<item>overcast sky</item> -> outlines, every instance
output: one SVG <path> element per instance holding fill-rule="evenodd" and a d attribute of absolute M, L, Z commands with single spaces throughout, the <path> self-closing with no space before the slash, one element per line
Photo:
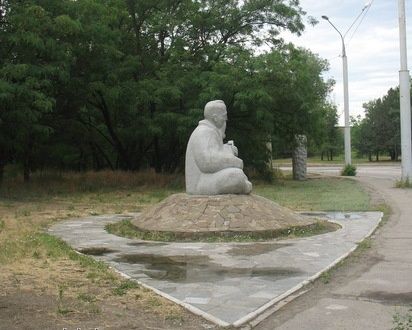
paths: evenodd
<path fill-rule="evenodd" d="M 352 29 L 347 35 L 345 39 L 348 60 L 349 82 L 349 110 L 351 116 L 363 115 L 362 103 L 384 96 L 388 89 L 399 85 L 398 74 L 400 66 L 398 17 L 398 0 L 374 0 L 360 26 L 352 38 Z M 324 78 L 332 78 L 337 82 L 330 96 L 332 101 L 337 105 L 340 118 L 339 124 L 343 125 L 343 96 L 342 75 L 341 40 L 337 32 L 330 26 L 328 22 L 320 18 L 323 14 L 328 16 L 331 22 L 343 33 L 345 32 L 369 1 L 361 0 L 332 0 L 328 1 L 314 0 L 301 0 L 301 5 L 308 15 L 316 17 L 320 22 L 313 27 L 307 24 L 306 30 L 301 37 L 284 35 L 285 40 L 291 41 L 295 44 L 309 49 L 323 58 L 328 60 L 331 68 Z M 412 36 L 412 9 L 411 1 L 406 0 L 406 20 L 408 35 Z M 409 71 L 412 64 L 412 37 L 407 38 Z"/>

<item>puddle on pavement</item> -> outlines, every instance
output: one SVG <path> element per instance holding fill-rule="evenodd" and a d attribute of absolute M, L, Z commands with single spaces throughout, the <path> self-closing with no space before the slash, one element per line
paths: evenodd
<path fill-rule="evenodd" d="M 317 217 L 324 217 L 328 214 L 325 212 L 317 212 L 307 211 L 305 212 L 300 212 L 299 214 L 304 216 Z"/>
<path fill-rule="evenodd" d="M 167 243 L 157 242 L 133 242 L 131 243 L 127 243 L 128 246 L 162 246 L 167 245 Z"/>
<path fill-rule="evenodd" d="M 359 214 L 355 213 L 346 213 L 338 212 L 336 213 L 332 213 L 327 215 L 329 219 L 347 220 L 354 220 L 362 218 L 363 217 Z"/>
<path fill-rule="evenodd" d="M 391 292 L 376 291 L 368 291 L 366 292 L 361 294 L 361 297 L 381 302 L 385 304 L 395 304 L 408 305 L 412 304 L 412 292 L 395 293 Z"/>
<path fill-rule="evenodd" d="M 228 251 L 228 254 L 234 256 L 251 256 L 263 254 L 279 249 L 285 247 L 293 245 L 289 243 L 282 244 L 278 243 L 254 243 L 252 244 L 245 244 L 237 245 L 232 248 Z"/>
<path fill-rule="evenodd" d="M 89 248 L 78 249 L 79 252 L 87 255 L 100 256 L 111 253 L 117 252 L 119 251 L 111 249 L 104 247 L 87 247 Z"/>
<path fill-rule="evenodd" d="M 153 279 L 187 283 L 210 282 L 216 282 L 226 279 L 244 277 L 264 277 L 273 280 L 278 280 L 282 278 L 298 276 L 304 274 L 301 270 L 294 268 L 273 267 L 257 268 L 250 268 L 228 267 L 211 262 L 209 257 L 201 255 L 189 256 L 185 255 L 169 256 L 165 256 L 150 254 L 124 254 L 113 261 L 134 264 L 142 264 L 145 268 L 142 272 Z"/>

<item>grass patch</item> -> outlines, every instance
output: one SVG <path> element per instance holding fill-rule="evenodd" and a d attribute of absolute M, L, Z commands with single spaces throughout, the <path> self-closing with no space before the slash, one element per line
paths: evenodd
<path fill-rule="evenodd" d="M 106 225 L 105 229 L 110 233 L 118 236 L 153 241 L 161 241 L 170 242 L 174 241 L 181 242 L 242 242 L 259 241 L 277 238 L 292 238 L 314 236 L 339 229 L 339 225 L 326 221 L 318 221 L 313 224 L 306 226 L 294 227 L 278 230 L 255 232 L 212 232 L 180 233 L 172 232 L 144 231 L 140 230 L 133 225 L 130 220 L 126 219 L 119 222 Z"/>
<path fill-rule="evenodd" d="M 378 228 L 380 228 L 388 222 L 390 214 L 392 214 L 392 210 L 389 205 L 383 203 L 383 204 L 374 205 L 373 209 L 376 211 L 379 211 L 383 213 L 383 216 L 378 226 Z"/>
<path fill-rule="evenodd" d="M 67 288 L 67 287 L 63 285 L 59 285 L 58 290 L 58 302 L 57 313 L 62 315 L 66 315 L 72 312 L 73 312 L 73 310 L 69 308 L 66 304 L 64 300 L 65 292 Z"/>
<path fill-rule="evenodd" d="M 319 278 L 322 282 L 324 284 L 328 284 L 330 282 L 332 275 L 332 271 L 330 270 L 323 272 L 320 276 Z"/>
<path fill-rule="evenodd" d="M 372 240 L 369 236 L 368 238 L 365 238 L 362 242 L 358 243 L 357 249 L 358 253 L 371 248 L 372 246 Z"/>
<path fill-rule="evenodd" d="M 316 156 L 308 157 L 307 162 L 309 164 L 318 164 L 326 166 L 331 165 L 343 165 L 345 161 L 344 154 L 334 156 L 333 160 L 327 160 L 326 156 L 322 161 L 321 156 Z M 379 161 L 374 160 L 370 161 L 367 157 L 358 157 L 354 154 L 352 154 L 352 163 L 355 164 L 399 164 L 399 161 L 392 161 L 389 156 L 381 156 Z M 283 158 L 281 159 L 277 159 L 273 161 L 275 164 L 292 164 L 292 158 Z"/>
<path fill-rule="evenodd" d="M 110 170 L 95 172 L 91 171 L 85 172 L 61 172 L 48 170 L 48 171 L 32 173 L 30 183 L 23 183 L 23 178 L 17 175 L 6 179 L 0 187 L 0 193 L 3 198 L 22 200 L 35 199 L 43 198 L 47 196 L 58 196 L 67 197 L 76 194 L 83 194 L 94 193 L 95 201 L 104 202 L 107 192 L 120 191 L 127 191 L 126 195 L 131 192 L 138 191 L 149 191 L 155 195 L 148 197 L 155 199 L 162 198 L 164 190 L 182 190 L 184 186 L 184 179 L 183 175 L 168 174 L 160 174 L 150 170 L 137 172 L 115 171 L 108 171 Z M 23 211 L 24 215 L 30 215 L 27 211 Z"/>
<path fill-rule="evenodd" d="M 398 312 L 393 315 L 393 325 L 392 330 L 412 330 L 412 308 L 410 308 L 407 313 L 402 314 Z"/>
<path fill-rule="evenodd" d="M 80 300 L 87 303 L 92 303 L 96 302 L 97 299 L 96 296 L 86 293 L 79 293 L 77 297 Z"/>
<path fill-rule="evenodd" d="M 280 180 L 274 185 L 261 184 L 254 186 L 254 193 L 275 201 L 281 205 L 296 210 L 336 211 L 363 211 L 370 210 L 370 200 L 367 193 L 358 182 L 350 179 L 342 178 L 321 178 L 319 179 L 311 179 L 304 181 Z"/>
<path fill-rule="evenodd" d="M 356 176 L 357 170 L 355 166 L 350 164 L 348 164 L 344 166 L 344 167 L 341 171 L 341 175 L 344 176 Z"/>
<path fill-rule="evenodd" d="M 128 291 L 129 290 L 139 288 L 139 286 L 135 281 L 127 280 L 122 282 L 119 285 L 113 289 L 114 294 L 120 296 L 125 295 Z"/>
<path fill-rule="evenodd" d="M 397 180 L 395 183 L 395 187 L 398 188 L 412 188 L 412 182 L 410 182 L 409 178 L 405 180 Z"/>

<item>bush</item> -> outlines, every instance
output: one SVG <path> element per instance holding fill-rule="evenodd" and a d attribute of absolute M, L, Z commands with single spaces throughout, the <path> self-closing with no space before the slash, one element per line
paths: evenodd
<path fill-rule="evenodd" d="M 356 176 L 356 167 L 350 164 L 348 164 L 342 169 L 341 174 L 343 176 Z"/>

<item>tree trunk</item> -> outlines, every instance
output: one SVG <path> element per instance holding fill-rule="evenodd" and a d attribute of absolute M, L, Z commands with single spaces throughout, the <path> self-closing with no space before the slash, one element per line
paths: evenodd
<path fill-rule="evenodd" d="M 322 150 L 321 155 L 321 161 L 325 160 L 324 159 L 324 153 Z"/>
<path fill-rule="evenodd" d="M 27 184 L 30 180 L 31 164 L 32 156 L 31 158 L 33 148 L 34 146 L 34 138 L 32 134 L 31 133 L 28 137 L 28 141 L 26 147 L 23 161 L 24 181 Z"/>
<path fill-rule="evenodd" d="M 154 147 L 155 151 L 154 160 L 154 165 L 155 171 L 156 173 L 160 173 L 162 168 L 161 159 L 160 161 L 160 156 L 159 139 L 157 135 L 154 138 Z"/>
<path fill-rule="evenodd" d="M 99 98 L 99 105 L 92 104 L 101 110 L 104 120 L 105 124 L 112 139 L 114 143 L 115 148 L 119 155 L 123 164 L 120 164 L 121 168 L 129 170 L 132 169 L 132 166 L 130 158 L 119 137 L 115 131 L 110 112 L 103 95 L 100 91 L 96 92 L 96 93 Z"/>
<path fill-rule="evenodd" d="M 30 181 L 30 163 L 29 158 L 27 155 L 24 161 L 24 182 L 27 183 Z"/>
<path fill-rule="evenodd" d="M 155 134 L 154 137 L 153 141 L 154 149 L 154 154 L 152 162 L 156 173 L 160 173 L 161 171 L 162 166 L 160 157 L 159 138 L 157 134 Z M 156 103 L 152 102 L 150 104 L 150 116 L 153 121 L 156 110 Z"/>
<path fill-rule="evenodd" d="M 97 151 L 98 151 L 105 161 L 112 171 L 113 169 L 114 171 L 114 167 L 111 161 L 102 148 L 96 143 L 94 143 L 94 145 Z"/>
<path fill-rule="evenodd" d="M 4 164 L 0 163 L 0 184 L 3 182 L 4 178 Z"/>
<path fill-rule="evenodd" d="M 378 163 L 379 159 L 379 151 L 376 151 L 376 160 Z"/>
<path fill-rule="evenodd" d="M 372 153 L 370 152 L 369 151 L 368 156 L 369 162 L 372 162 Z"/>

